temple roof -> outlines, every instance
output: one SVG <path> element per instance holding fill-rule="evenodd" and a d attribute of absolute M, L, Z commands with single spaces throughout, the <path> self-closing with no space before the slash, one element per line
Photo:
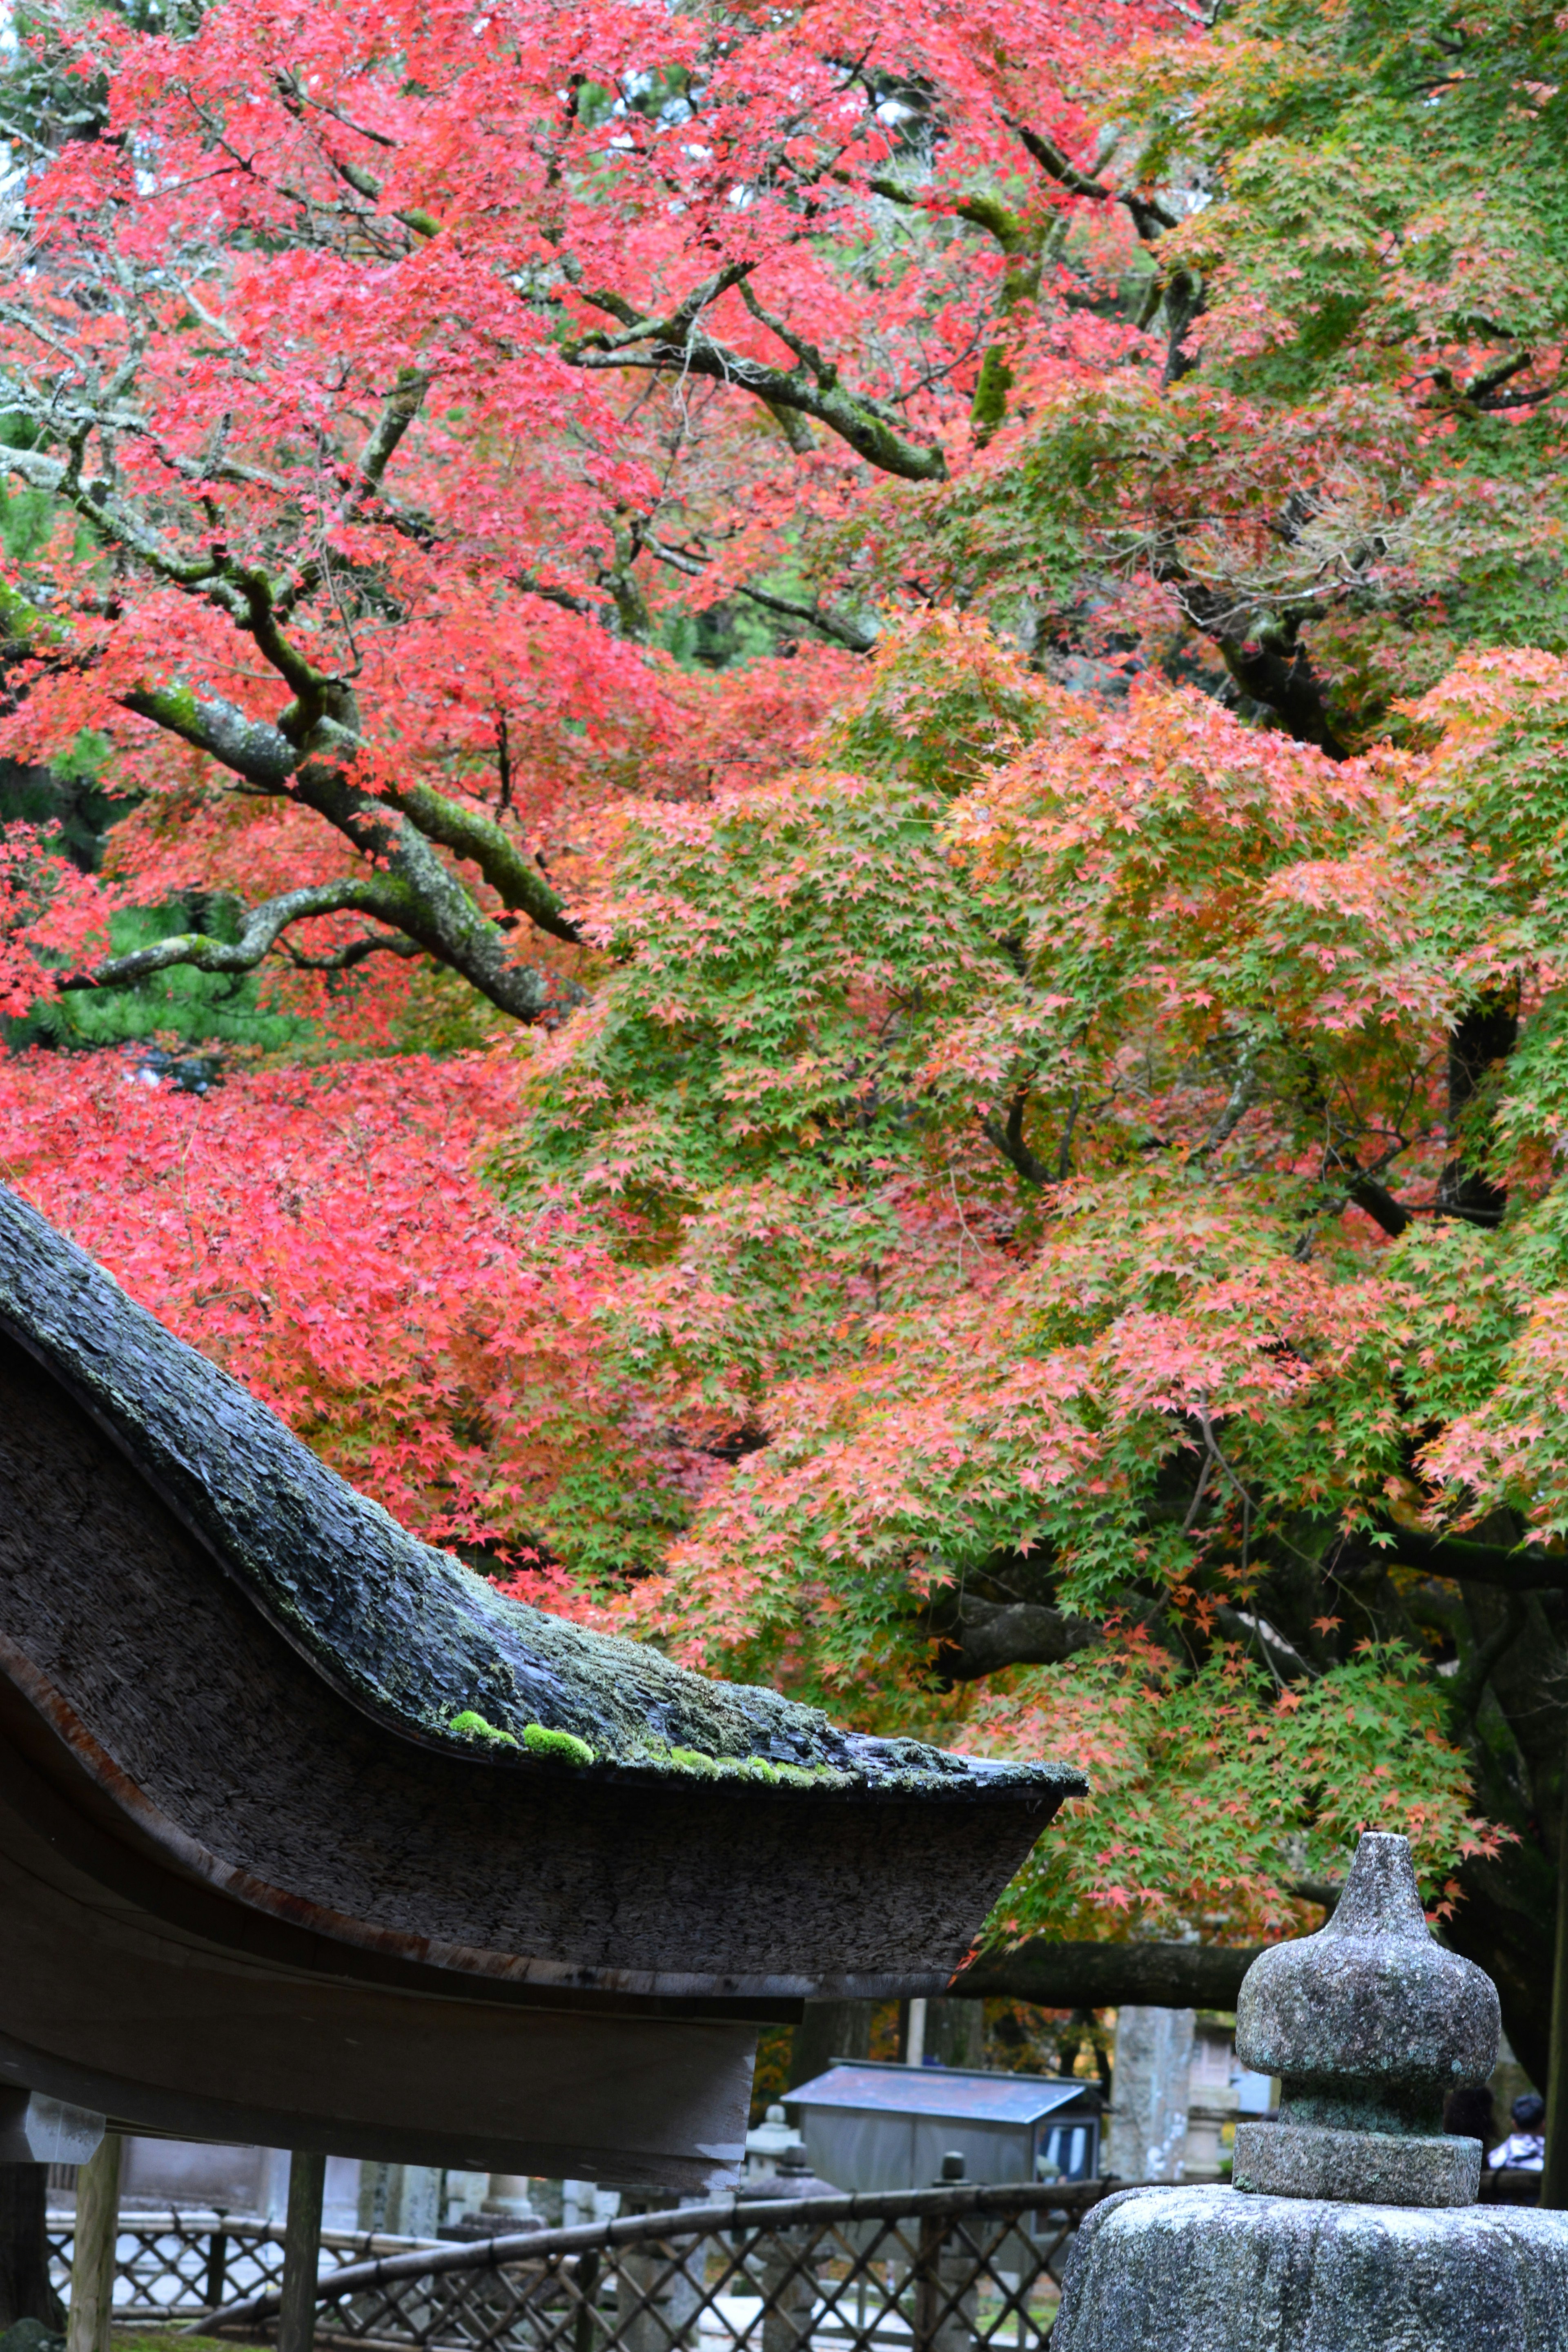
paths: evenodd
<path fill-rule="evenodd" d="M 1084 1785 L 1066 1766 L 973 1763 L 915 1743 L 862 1738 L 774 1693 L 683 1672 L 652 1647 L 605 1637 L 500 1597 L 483 1577 L 414 1538 L 325 1466 L 245 1389 L 171 1334 L 20 1199 L 0 1189 L 0 2082 L 176 2134 L 710 2192 L 740 2159 L 756 2021 L 797 2016 L 802 2000 L 941 1992 L 1062 1799 Z"/>
<path fill-rule="evenodd" d="M 981 1799 L 1035 1789 L 1057 1801 L 1083 1788 L 1081 1774 L 1061 1763 L 1005 1763 L 963 1758 L 909 1739 L 877 1739 L 837 1728 L 823 1712 L 757 1685 L 732 1685 L 680 1668 L 652 1646 L 599 1633 L 507 1598 L 450 1554 L 424 1544 L 334 1473 L 242 1385 L 131 1300 L 114 1278 L 16 1194 L 0 1186 L 0 1321 L 75 1399 L 288 1641 L 352 1703 L 408 1739 L 515 1769 L 736 1779 L 778 1785 Z"/>

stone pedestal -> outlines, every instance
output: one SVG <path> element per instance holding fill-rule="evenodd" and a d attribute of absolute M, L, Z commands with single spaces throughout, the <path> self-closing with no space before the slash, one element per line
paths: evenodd
<path fill-rule="evenodd" d="M 481 2215 L 514 2229 L 525 2229 L 538 2222 L 531 2200 L 530 2178 L 526 2176 L 492 2172 L 489 2177 L 489 2187 L 480 2208 Z"/>
<path fill-rule="evenodd" d="M 1124 2191 L 1096 2209 L 1084 2223 L 1068 2269 L 1051 2352 L 1568 2352 L 1568 2223 L 1562 2216 L 1506 2208 L 1407 2209 L 1248 2194 L 1230 2188 L 1195 2187 Z"/>
<path fill-rule="evenodd" d="M 1085 2222 L 1066 2273 L 1051 2352 L 1568 2352 L 1568 2216 L 1475 2204 L 1480 2147 L 1442 2132 L 1442 2101 L 1449 2089 L 1486 2082 L 1497 2059 L 1497 1993 L 1482 1971 L 1436 1943 L 1426 1927 L 1406 1840 L 1374 1832 L 1363 1835 L 1334 1917 L 1318 1935 L 1270 1948 L 1247 1971 L 1238 2001 L 1237 2051 L 1245 2066 L 1281 2078 L 1279 2121 L 1237 2125 L 1233 2187 L 1141 2188 L 1107 2200 Z"/>

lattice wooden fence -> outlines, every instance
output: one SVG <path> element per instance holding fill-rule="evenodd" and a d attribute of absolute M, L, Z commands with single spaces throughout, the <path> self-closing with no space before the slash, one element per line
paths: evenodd
<path fill-rule="evenodd" d="M 1078 2186 L 945 2187 L 921 2191 L 791 2200 L 743 2200 L 477 2242 L 432 2246 L 335 2232 L 323 2237 L 317 2342 L 338 2352 L 1042 2352 L 1055 2317 L 1057 2285 L 1074 2229 L 1110 2183 Z M 171 2213 L 122 2218 L 118 2252 L 116 2320 L 187 2324 L 256 2344 L 274 2328 L 282 2263 L 281 2231 L 268 2224 Z M 69 2223 L 62 2215 L 50 2222 L 58 2276 L 68 2267 Z"/>
<path fill-rule="evenodd" d="M 353 2352 L 1034 2352 L 1047 2341 L 1072 2230 L 1110 2184 L 944 2188 L 916 2192 L 742 2200 L 471 2244 L 417 2250 L 340 2266 L 322 2280 L 317 2341 Z M 228 2307 L 215 2325 L 254 2336 L 276 2314 L 272 2293 Z"/>
<path fill-rule="evenodd" d="M 188 2324 L 236 2297 L 251 2296 L 280 2285 L 283 2264 L 282 2228 L 262 2221 L 226 2217 L 199 2210 L 168 2209 L 121 2213 L 117 2235 L 114 2304 L 116 2320 L 129 2323 Z M 381 2234 L 328 2231 L 321 2237 L 322 2271 L 412 2250 L 419 2242 Z M 51 2210 L 47 2222 L 52 2282 L 68 2305 L 75 2220 L 70 2210 Z"/>

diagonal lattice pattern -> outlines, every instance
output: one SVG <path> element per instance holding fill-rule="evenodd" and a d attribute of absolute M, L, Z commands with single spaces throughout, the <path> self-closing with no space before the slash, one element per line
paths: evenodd
<path fill-rule="evenodd" d="M 212 2211 L 171 2210 L 121 2214 L 117 2236 L 114 2305 L 117 2319 L 191 2321 L 240 2295 L 251 2295 L 280 2286 L 283 2263 L 282 2229 L 264 2221 L 221 2216 Z M 416 2242 L 372 2233 L 325 2232 L 321 2242 L 323 2270 L 406 2250 Z M 52 2283 L 68 2305 L 75 2222 L 70 2210 L 50 2210 L 47 2226 Z"/>
<path fill-rule="evenodd" d="M 317 2342 L 338 2352 L 1038 2352 L 1048 2339 L 1061 2270 L 1078 2221 L 1111 2184 L 1071 2187 L 949 2188 L 911 2193 L 730 2202 L 458 2247 L 334 2232 L 323 2236 Z M 195 2321 L 256 2340 L 272 2330 L 282 2266 L 281 2230 L 266 2223 L 174 2212 L 121 2218 L 114 2305 L 120 2320 Z M 68 2280 L 70 2221 L 57 2214 L 49 2226 L 58 2284 Z"/>

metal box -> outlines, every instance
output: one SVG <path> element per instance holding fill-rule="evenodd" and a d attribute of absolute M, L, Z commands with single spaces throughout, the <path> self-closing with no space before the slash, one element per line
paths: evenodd
<path fill-rule="evenodd" d="M 989 2183 L 1089 2179 L 1099 2175 L 1101 2095 L 1099 2086 L 1076 2079 L 847 2061 L 785 2095 L 785 2107 L 801 2128 L 814 2174 L 845 2191 L 923 2188 L 939 2179 L 946 2154 L 963 2154 L 966 2180 Z"/>

